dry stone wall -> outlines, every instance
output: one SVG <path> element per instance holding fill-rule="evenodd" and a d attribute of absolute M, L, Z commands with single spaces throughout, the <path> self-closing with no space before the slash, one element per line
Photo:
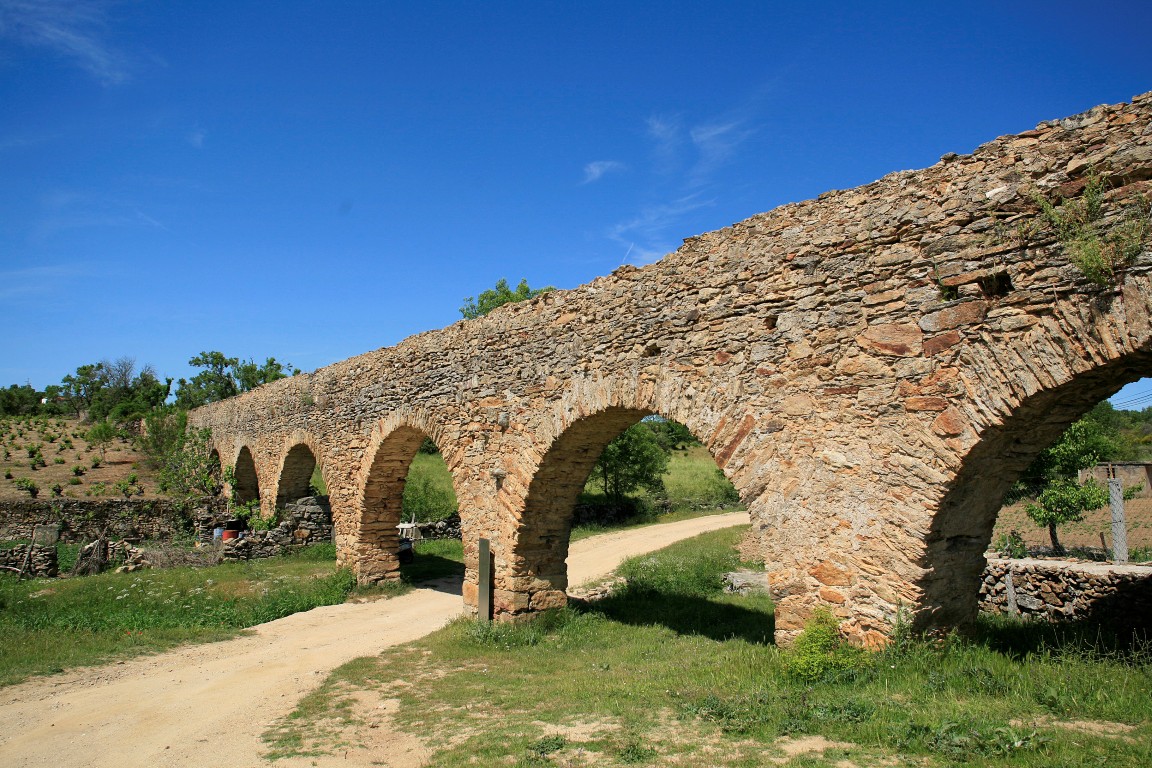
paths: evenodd
<path fill-rule="evenodd" d="M 1122 629 L 1148 629 L 1152 624 L 1152 566 L 1120 565 L 1043 560 L 1015 560 L 994 558 L 989 560 L 980 590 L 982 610 L 992 613 L 1015 615 L 1042 620 L 1069 621 L 1090 619 Z"/>
<path fill-rule="evenodd" d="M 0 539 L 26 539 L 34 524 L 61 523 L 61 539 L 71 542 L 90 541 L 103 534 L 116 538 L 163 540 L 186 530 L 189 518 L 174 504 L 166 500 L 125 500 L 121 499 L 89 500 L 58 499 L 6 501 L 0 504 Z"/>
<path fill-rule="evenodd" d="M 467 565 L 464 601 L 476 606 L 478 540 L 490 539 L 494 561 L 493 612 L 506 618 L 564 602 L 568 532 L 576 493 L 600 449 L 625 427 L 652 412 L 684 423 L 704 442 L 748 506 L 777 600 L 777 640 L 788 643 L 817 605 L 829 606 L 842 620 L 841 630 L 861 645 L 882 644 L 900 608 L 910 607 L 918 627 L 960 625 L 975 618 L 985 550 L 1002 493 L 1034 455 L 1089 406 L 1152 368 L 1150 312 L 1152 257 L 1145 245 L 1113 284 L 1103 287 L 1086 280 L 1043 217 L 1038 199 L 1076 198 L 1098 180 L 1105 187 L 1101 228 L 1117 232 L 1152 180 L 1152 99 L 1147 95 L 989 142 L 968 155 L 949 155 L 925 170 L 895 173 L 863 187 L 824 194 L 685 241 L 680 249 L 646 268 L 625 267 L 574 290 L 554 292 L 199 409 L 190 421 L 211 428 L 222 460 L 252 469 L 248 484 L 269 514 L 305 447 L 321 467 L 331 496 L 339 555 L 366 581 L 395 577 L 399 497 L 409 462 L 426 434 L 437 442 L 454 477 Z"/>
<path fill-rule="evenodd" d="M 34 578 L 54 578 L 59 574 L 58 561 L 58 555 L 56 547 L 37 544 L 22 544 L 10 548 L 0 549 L 0 566 L 19 572 Z M 32 550 L 30 557 L 28 551 L 30 546 Z"/>

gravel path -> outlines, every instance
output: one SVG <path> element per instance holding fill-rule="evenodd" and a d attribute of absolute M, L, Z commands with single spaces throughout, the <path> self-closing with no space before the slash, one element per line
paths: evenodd
<path fill-rule="evenodd" d="M 260 736 L 271 723 L 290 712 L 301 696 L 322 682 L 332 669 L 354 658 L 376 654 L 387 647 L 416 640 L 443 626 L 462 611 L 458 584 L 438 584 L 384 601 L 322 607 L 255 627 L 245 636 L 219 643 L 188 646 L 153 656 L 36 679 L 0 690 L 0 766 L 7 768 L 66 768 L 160 766 L 244 768 L 269 765 L 262 758 Z M 602 535 L 573 543 L 569 559 L 570 582 L 574 585 L 609 574 L 624 558 L 652 551 L 700 533 L 749 522 L 746 513 L 731 513 Z M 381 742 L 409 746 L 375 756 L 396 768 L 424 764 L 419 745 L 398 734 L 376 733 Z M 284 761 L 276 765 L 355 765 L 359 762 L 327 758 Z"/>

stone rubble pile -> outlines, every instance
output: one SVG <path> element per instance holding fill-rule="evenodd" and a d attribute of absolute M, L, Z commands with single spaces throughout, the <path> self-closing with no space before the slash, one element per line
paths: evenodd
<path fill-rule="evenodd" d="M 768 572 L 742 571 L 725 573 L 724 582 L 724 589 L 725 593 L 746 594 L 758 591 L 770 592 L 770 581 Z"/>
<path fill-rule="evenodd" d="M 153 567 L 154 565 L 145 551 L 125 541 L 119 541 L 109 547 L 110 558 L 114 560 L 123 559 L 123 564 L 115 569 L 115 573 L 125 573 Z"/>

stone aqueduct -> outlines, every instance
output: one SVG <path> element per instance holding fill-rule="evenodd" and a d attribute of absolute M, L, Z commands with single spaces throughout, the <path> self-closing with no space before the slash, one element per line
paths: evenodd
<path fill-rule="evenodd" d="M 574 290 L 557 291 L 199 409 L 191 423 L 211 428 L 218 454 L 235 467 L 236 491 L 271 514 L 276 503 L 304 494 L 315 462 L 320 464 L 331 495 L 339 557 L 365 582 L 396 577 L 400 497 L 408 467 L 425 435 L 435 439 L 451 472 L 460 507 L 467 569 L 463 601 L 477 606 L 478 539 L 490 538 L 494 562 L 493 611 L 501 619 L 564 604 L 570 517 L 585 478 L 602 448 L 621 431 L 650 413 L 683 422 L 703 441 L 748 506 L 777 600 L 776 639 L 787 644 L 816 606 L 830 606 L 846 635 L 865 646 L 883 642 L 901 609 L 921 628 L 962 625 L 975 617 L 981 570 L 1001 496 L 1031 459 L 1089 407 L 1152 369 L 1152 253 L 1147 249 L 1105 289 L 1085 279 L 1040 216 L 1038 199 L 1076 198 L 1094 178 L 1106 185 L 1103 226 L 1112 230 L 1148 217 L 1146 194 L 1152 186 L 1152 93 L 1124 105 L 1106 106 L 983 145 L 970 155 L 948 155 L 929 169 L 894 173 L 866 186 L 783 207 L 687 241 L 678 251 L 644 268 L 625 267 Z"/>

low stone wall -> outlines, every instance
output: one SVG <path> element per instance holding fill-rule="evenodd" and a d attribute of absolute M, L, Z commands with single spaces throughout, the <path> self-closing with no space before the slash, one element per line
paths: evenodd
<path fill-rule="evenodd" d="M 419 539 L 440 539 L 451 538 L 458 539 L 462 538 L 461 529 L 461 521 L 458 513 L 442 520 L 429 523 L 416 523 L 416 528 L 419 532 Z"/>
<path fill-rule="evenodd" d="M 136 500 L 108 499 L 96 500 L 56 499 L 7 501 L 0 503 L 0 539 L 27 539 L 33 526 L 37 524 L 61 523 L 60 539 L 67 542 L 92 541 L 102 533 L 111 538 L 135 540 L 158 540 L 167 539 L 186 530 L 188 517 L 170 500 Z"/>
<path fill-rule="evenodd" d="M 1059 621 L 1090 620 L 1119 628 L 1152 627 L 1152 566 L 1091 563 L 1056 560 L 989 558 L 980 592 L 981 610 L 991 613 L 1003 613 Z"/>
<path fill-rule="evenodd" d="M 287 504 L 279 511 L 280 523 L 270 530 L 248 532 L 241 539 L 230 539 L 224 542 L 223 559 L 227 561 L 248 560 L 277 556 L 300 546 L 332 541 L 333 534 L 331 512 L 327 497 L 305 497 Z"/>
<path fill-rule="evenodd" d="M 56 546 L 31 545 L 21 545 L 8 549 L 0 550 L 0 566 L 18 569 L 24 568 L 28 546 L 32 546 L 31 560 L 26 574 L 36 578 L 52 578 L 57 576 L 59 571 Z"/>

